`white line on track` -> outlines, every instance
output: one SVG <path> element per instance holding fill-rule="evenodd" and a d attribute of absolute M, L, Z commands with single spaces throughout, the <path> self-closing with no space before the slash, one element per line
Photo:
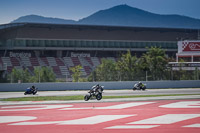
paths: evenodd
<path fill-rule="evenodd" d="M 95 116 L 84 118 L 73 120 L 66 121 L 59 124 L 60 125 L 88 125 L 101 123 L 110 121 L 118 119 L 127 118 L 125 117 L 136 116 L 134 115 L 98 115 L 96 116 Z"/>
<path fill-rule="evenodd" d="M 115 126 L 104 128 L 107 129 L 147 129 L 157 127 L 160 125 L 118 125 L 120 126 Z"/>
<path fill-rule="evenodd" d="M 28 116 L 0 116 L 0 123 L 6 123 L 15 122 L 24 121 L 36 119 L 38 117 Z"/>
<path fill-rule="evenodd" d="M 168 114 L 160 116 L 147 119 L 139 121 L 128 123 L 129 124 L 170 124 L 178 122 L 185 120 L 191 119 L 193 118 L 200 117 L 200 114 Z"/>
<path fill-rule="evenodd" d="M 185 127 L 191 127 L 200 128 L 200 124 L 191 124 L 193 125 L 182 126 Z"/>
<path fill-rule="evenodd" d="M 169 104 L 159 106 L 159 107 L 168 108 L 200 108 L 200 101 L 180 101 L 182 102 L 177 102 Z"/>
<path fill-rule="evenodd" d="M 122 109 L 132 107 L 143 105 L 155 103 L 156 102 L 130 102 L 132 103 L 127 103 L 114 105 L 105 107 L 91 107 L 77 108 L 65 108 L 59 110 L 72 110 L 87 109 Z"/>
<path fill-rule="evenodd" d="M 21 111 L 36 110 L 49 109 L 62 108 L 71 107 L 74 105 L 25 105 L 21 106 L 8 106 L 0 107 L 0 111 Z"/>
<path fill-rule="evenodd" d="M 66 125 L 90 125 L 97 124 L 110 121 L 120 119 L 129 117 L 134 116 L 136 115 L 134 114 L 132 115 L 100 115 L 89 117 L 78 119 L 73 120 L 59 121 L 55 121 L 39 122 L 22 122 L 11 124 L 9 125 L 42 125 L 51 124 Z"/>

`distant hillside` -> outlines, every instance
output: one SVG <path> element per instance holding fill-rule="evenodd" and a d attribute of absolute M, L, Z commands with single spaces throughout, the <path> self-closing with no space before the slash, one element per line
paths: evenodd
<path fill-rule="evenodd" d="M 35 15 L 26 15 L 28 16 L 24 16 L 20 17 L 17 19 L 11 22 L 12 23 L 20 23 L 24 22 L 35 23 L 44 23 L 59 24 L 73 24 L 77 22 L 73 20 L 67 20 L 58 18 L 54 18 L 46 17 Z"/>
<path fill-rule="evenodd" d="M 99 11 L 89 16 L 78 21 L 71 20 L 67 20 L 55 18 L 50 18 L 34 15 L 30 15 L 22 17 L 19 18 L 11 22 L 14 23 L 22 22 L 45 23 L 66 24 L 76 24 L 97 25 L 104 25 L 123 26 L 144 27 L 153 27 L 174 28 L 189 28 L 200 29 L 200 19 L 196 19 L 189 17 L 177 15 L 163 15 L 151 13 L 140 9 L 131 7 L 127 5 L 120 5 L 108 9 Z"/>

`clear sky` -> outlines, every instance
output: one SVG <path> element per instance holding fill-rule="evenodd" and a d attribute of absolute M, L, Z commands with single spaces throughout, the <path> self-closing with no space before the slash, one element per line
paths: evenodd
<path fill-rule="evenodd" d="M 18 17 L 32 14 L 39 15 L 47 17 L 51 17 L 58 18 L 78 20 L 88 16 L 100 10 L 102 10 L 110 8 L 114 6 L 122 4 L 126 4 L 130 6 L 142 9 L 153 13 L 162 14 L 178 14 L 200 19 L 200 0 L 0 0 L 0 24 L 3 24 L 11 22 L 13 20 L 18 18 Z"/>

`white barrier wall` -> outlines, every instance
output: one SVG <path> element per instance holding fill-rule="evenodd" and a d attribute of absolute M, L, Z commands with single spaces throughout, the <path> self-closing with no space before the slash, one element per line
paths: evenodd
<path fill-rule="evenodd" d="M 72 82 L 60 83 L 1 83 L 0 86 L 0 91 L 25 91 L 27 87 L 31 87 L 32 85 L 36 86 L 39 90 L 40 91 L 54 91 L 73 90 L 89 90 L 93 85 L 98 84 L 104 86 L 104 89 L 132 89 L 134 84 L 138 82 L 139 81 L 124 81 L 120 82 L 82 82 L 76 83 Z M 200 80 L 186 80 L 182 81 L 143 81 L 143 83 L 147 84 L 147 89 L 166 88 L 200 88 Z"/>

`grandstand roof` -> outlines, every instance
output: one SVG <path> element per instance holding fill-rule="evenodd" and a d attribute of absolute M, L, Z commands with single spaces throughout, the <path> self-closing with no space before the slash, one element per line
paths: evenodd
<path fill-rule="evenodd" d="M 193 40 L 197 39 L 198 33 L 198 29 L 184 29 L 176 28 L 178 29 L 172 28 L 156 28 L 140 27 L 136 27 L 114 26 L 107 26 L 89 25 L 85 25 L 57 24 L 53 24 L 31 23 L 10 23 L 8 24 L 0 25 L 0 38 L 4 37 L 5 38 L 30 38 L 51 39 L 75 39 L 96 40 L 134 40 L 159 41 L 175 41 L 183 39 Z M 10 35 L 12 33 L 7 33 L 13 31 L 17 32 L 17 33 Z"/>
<path fill-rule="evenodd" d="M 117 50 L 115 51 L 121 50 L 123 51 L 129 49 L 135 51 L 145 51 L 147 47 L 155 46 L 160 47 L 168 51 L 177 51 L 177 41 L 182 40 L 197 40 L 199 36 L 199 29 L 161 28 L 139 27 L 113 26 L 86 25 L 58 24 L 53 24 L 31 23 L 10 23 L 8 24 L 0 25 L 0 49 L 25 49 L 38 50 L 101 50 L 109 50 L 107 51 Z"/>
<path fill-rule="evenodd" d="M 29 25 L 27 26 L 43 27 L 61 27 L 65 28 L 74 27 L 81 28 L 79 27 L 84 28 L 89 28 L 89 27 L 91 28 L 110 29 L 114 28 L 115 29 L 117 28 L 122 29 L 120 28 L 125 29 L 141 29 L 152 30 L 150 29 L 154 30 L 156 29 L 159 30 L 180 30 L 178 31 L 185 30 L 183 31 L 187 30 L 191 30 L 189 31 L 194 30 L 194 31 L 196 30 L 200 30 L 200 29 L 196 29 L 182 28 L 168 28 L 164 27 L 166 28 L 158 27 L 138 27 L 122 26 L 109 26 L 111 25 L 107 26 L 103 25 L 104 26 L 100 25 L 87 25 L 71 24 L 56 24 L 40 23 L 30 23 L 26 22 L 28 23 L 12 23 L 4 24 L 0 25 L 0 30 L 3 29 L 22 26 Z"/>

